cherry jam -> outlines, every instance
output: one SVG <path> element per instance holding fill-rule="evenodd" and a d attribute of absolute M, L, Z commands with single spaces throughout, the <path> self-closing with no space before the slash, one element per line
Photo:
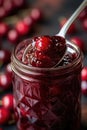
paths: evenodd
<path fill-rule="evenodd" d="M 74 129 L 79 130 L 80 128 L 81 108 L 81 104 L 80 100 L 81 96 L 81 78 L 82 60 L 82 56 L 80 51 L 78 47 L 70 42 L 66 41 L 67 50 L 62 60 L 55 68 L 49 65 L 51 62 L 54 66 L 53 61 L 47 62 L 47 66 L 43 67 L 41 63 L 39 67 L 38 67 L 35 62 L 31 63 L 32 57 L 39 55 L 39 58 L 43 58 L 43 55 L 40 55 L 40 51 L 44 51 L 45 46 L 41 48 L 37 42 L 36 47 L 39 49 L 38 52 L 33 54 L 32 50 L 28 51 L 27 56 L 26 54 L 24 58 L 28 60 L 23 60 L 23 55 L 28 45 L 32 43 L 32 39 L 28 39 L 18 44 L 18 45 L 15 49 L 12 55 L 11 60 L 11 64 L 13 72 L 13 89 L 15 100 L 15 104 L 14 108 L 15 110 L 15 117 L 17 122 L 17 126 L 18 130 L 76 130 Z M 46 57 L 50 55 L 51 60 L 55 60 L 54 59 L 51 55 L 51 50 L 49 54 L 45 50 Z M 48 37 L 45 42 L 47 42 L 47 40 L 51 42 Z M 31 52 L 32 54 L 31 60 L 30 61 L 30 56 Z M 48 49 L 47 46 L 46 49 Z"/>

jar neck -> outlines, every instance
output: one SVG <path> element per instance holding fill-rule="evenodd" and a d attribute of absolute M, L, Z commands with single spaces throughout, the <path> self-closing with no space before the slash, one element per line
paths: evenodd
<path fill-rule="evenodd" d="M 20 76 L 20 77 L 25 79 L 28 80 L 31 78 L 29 77 L 38 79 L 41 78 L 39 79 L 43 78 L 41 79 L 46 78 L 55 79 L 55 77 L 60 77 L 64 76 L 66 77 L 68 75 L 75 73 L 80 73 L 82 68 L 82 55 L 80 50 L 76 45 L 72 44 L 71 43 L 67 41 L 67 45 L 73 48 L 73 50 L 74 48 L 77 54 L 77 56 L 75 60 L 69 64 L 64 66 L 59 66 L 55 68 L 40 68 L 28 66 L 24 64 L 16 58 L 15 49 L 14 51 L 11 58 L 11 64 L 13 72 Z"/>

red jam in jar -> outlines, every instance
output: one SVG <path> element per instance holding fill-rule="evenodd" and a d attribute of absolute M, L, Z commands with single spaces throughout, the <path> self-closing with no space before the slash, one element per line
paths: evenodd
<path fill-rule="evenodd" d="M 78 130 L 80 129 L 81 107 L 81 101 L 80 103 L 81 95 L 81 78 L 82 60 L 82 56 L 80 51 L 78 47 L 72 43 L 68 41 L 66 41 L 66 47 L 64 39 L 54 36 L 50 38 L 49 36 L 45 36 L 43 37 L 38 37 L 31 39 L 24 40 L 24 41 L 18 44 L 13 53 L 11 59 L 11 64 L 13 72 L 13 90 L 15 98 L 15 115 L 17 122 L 17 126 L 18 130 Z M 54 67 L 57 63 L 59 59 L 65 51 L 66 48 L 66 53 L 63 57 L 60 63 L 55 67 Z M 30 46 L 29 48 L 27 47 Z"/>

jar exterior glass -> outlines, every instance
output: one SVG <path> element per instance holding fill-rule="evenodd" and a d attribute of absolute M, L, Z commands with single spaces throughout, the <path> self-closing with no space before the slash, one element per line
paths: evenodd
<path fill-rule="evenodd" d="M 74 47 L 72 48 L 75 49 L 77 54 L 78 52 L 77 59 L 67 67 L 63 67 L 47 69 L 41 68 L 41 69 L 30 67 L 30 68 L 25 65 L 24 66 L 21 62 L 19 66 L 19 61 L 13 56 L 17 53 L 14 53 L 12 57 L 12 61 L 13 79 L 13 90 L 15 98 L 15 113 L 17 121 L 17 126 L 19 130 L 58 130 L 56 129 L 63 130 L 67 130 L 65 129 L 73 130 L 78 129 L 80 128 L 81 108 L 81 76 L 82 60 L 82 56 L 79 49 L 74 45 L 69 45 Z M 21 45 L 22 44 L 18 45 L 21 46 Z"/>

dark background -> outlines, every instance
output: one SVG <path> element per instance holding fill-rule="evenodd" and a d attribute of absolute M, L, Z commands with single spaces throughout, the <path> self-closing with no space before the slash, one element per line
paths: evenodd
<path fill-rule="evenodd" d="M 59 32 L 60 27 L 59 26 L 59 21 L 61 17 L 65 17 L 69 18 L 70 15 L 71 17 L 71 15 L 83 0 L 28 0 L 29 4 L 29 8 L 38 7 L 42 10 L 43 14 L 44 17 L 42 22 L 37 24 L 35 27 L 35 31 L 34 33 L 29 35 L 29 37 L 39 35 L 54 35 Z M 81 30 L 75 34 L 68 36 L 67 34 L 66 37 L 68 39 L 70 39 L 70 37 L 75 36 L 79 36 L 83 38 L 85 42 L 85 46 L 87 46 L 86 44 L 87 40 L 86 38 L 87 36 L 87 32 L 85 32 L 85 31 L 80 28 L 82 28 L 81 25 L 78 25 L 78 29 Z M 83 96 L 82 97 L 82 104 L 81 102 L 82 108 L 82 110 L 83 112 L 85 108 L 86 110 L 87 98 Z M 4 130 L 16 130 L 16 129 L 15 125 L 10 125 L 12 126 L 4 126 Z M 82 126 L 81 130 L 83 130 L 87 129 L 86 124 L 87 126 L 87 121 L 84 121 L 84 118 L 82 121 Z M 84 65 L 87 65 L 87 56 L 85 53 L 84 60 Z"/>

